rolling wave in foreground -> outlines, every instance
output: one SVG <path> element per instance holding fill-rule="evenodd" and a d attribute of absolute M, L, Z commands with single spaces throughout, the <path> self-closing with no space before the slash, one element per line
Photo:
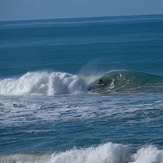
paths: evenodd
<path fill-rule="evenodd" d="M 107 144 L 100 145 L 96 147 L 91 147 L 84 149 L 74 149 L 67 151 L 63 152 L 47 153 L 22 153 L 8 154 L 0 155 L 0 160 L 4 163 L 55 163 L 107 163 L 105 162 L 112 163 L 150 163 L 163 162 L 163 150 L 160 150 L 155 147 L 151 145 L 146 147 L 144 147 L 138 150 L 128 147 L 130 146 L 120 144 L 106 143 Z"/>
<path fill-rule="evenodd" d="M 39 95 L 52 96 L 60 94 L 69 94 L 89 91 L 93 93 L 102 93 L 106 94 L 111 93 L 125 93 L 148 92 L 160 92 L 163 88 L 163 77 L 161 76 L 152 75 L 139 72 L 125 71 L 113 71 L 102 74 L 93 74 L 75 75 L 63 72 L 49 72 L 45 71 L 43 72 L 29 72 L 25 74 L 18 78 L 8 78 L 0 80 L 0 95 Z M 99 79 L 102 79 L 103 85 L 99 85 Z"/>

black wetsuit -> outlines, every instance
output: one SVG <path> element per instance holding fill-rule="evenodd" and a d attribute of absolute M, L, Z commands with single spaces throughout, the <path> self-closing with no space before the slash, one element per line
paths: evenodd
<path fill-rule="evenodd" d="M 102 80 L 101 78 L 99 81 L 100 86 L 101 85 L 103 81 Z"/>

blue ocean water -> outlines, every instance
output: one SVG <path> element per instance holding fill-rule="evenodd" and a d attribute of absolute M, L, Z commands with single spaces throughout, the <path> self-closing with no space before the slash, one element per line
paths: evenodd
<path fill-rule="evenodd" d="M 45 20 L 19 21 L 0 22 L 0 163 L 115 163 L 163 163 L 163 78 L 163 15 L 147 15 L 143 16 L 104 17 L 96 18 L 65 19 Z M 102 79 L 102 84 L 98 84 L 100 79 Z"/>

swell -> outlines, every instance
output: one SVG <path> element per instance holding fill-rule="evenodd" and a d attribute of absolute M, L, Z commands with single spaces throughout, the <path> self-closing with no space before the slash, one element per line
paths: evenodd
<path fill-rule="evenodd" d="M 163 76 L 159 76 L 143 73 L 139 72 L 127 71 L 111 71 L 113 72 L 109 72 L 102 75 L 91 83 L 89 85 L 89 91 L 93 92 L 104 93 L 109 93 L 118 92 L 122 93 L 135 92 L 154 92 L 163 91 Z M 103 85 L 98 84 L 100 79 L 102 79 L 102 83 Z"/>

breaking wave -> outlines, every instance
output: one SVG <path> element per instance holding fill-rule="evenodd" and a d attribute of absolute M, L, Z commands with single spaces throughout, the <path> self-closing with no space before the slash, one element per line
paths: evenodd
<path fill-rule="evenodd" d="M 24 75 L 16 79 L 14 78 L 9 78 L 1 80 L 0 81 L 0 95 L 45 95 L 52 96 L 58 94 L 72 93 L 84 91 L 86 90 L 86 87 L 84 83 L 77 75 L 73 75 L 68 73 L 60 72 L 29 72 Z"/>
<path fill-rule="evenodd" d="M 152 75 L 139 72 L 125 71 L 116 71 L 108 72 L 104 74 L 85 74 L 75 75 L 63 72 L 49 72 L 43 71 L 45 72 L 29 72 L 25 74 L 18 78 L 8 78 L 0 80 L 0 95 L 39 95 L 52 96 L 60 94 L 70 94 L 80 92 L 87 91 L 95 93 L 102 93 L 106 94 L 111 93 L 116 93 L 151 92 L 157 92 L 163 91 L 163 77 L 161 76 Z M 99 84 L 99 79 L 102 79 L 102 85 Z"/>
<path fill-rule="evenodd" d="M 8 154 L 0 155 L 0 161 L 4 163 L 57 163 L 155 163 L 163 163 L 163 150 L 160 150 L 155 147 L 151 145 L 142 148 L 138 150 L 130 147 L 126 145 L 110 143 L 105 143 L 107 144 L 100 145 L 96 147 L 91 147 L 83 149 L 74 149 L 63 152 L 47 153 L 22 153 Z"/>

